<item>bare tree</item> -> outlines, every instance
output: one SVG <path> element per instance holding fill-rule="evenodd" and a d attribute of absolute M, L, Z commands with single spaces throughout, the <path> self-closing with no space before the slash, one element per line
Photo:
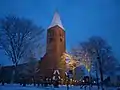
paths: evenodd
<path fill-rule="evenodd" d="M 40 70 L 38 67 L 38 61 L 34 54 L 31 52 L 30 56 L 31 54 L 31 56 L 27 58 L 27 62 L 26 65 L 23 70 L 22 70 L 18 73 L 21 74 L 25 77 L 23 78 L 29 77 L 29 78 L 34 84 L 35 86 L 36 84 L 36 79 L 37 75 Z"/>
<path fill-rule="evenodd" d="M 90 64 L 90 69 L 92 69 L 91 66 L 95 66 L 92 68 L 94 68 L 96 72 L 96 76 L 98 73 L 98 69 L 99 71 L 101 82 L 101 86 L 102 86 L 104 78 L 103 79 L 103 74 L 108 74 L 108 73 L 110 74 L 114 72 L 116 68 L 117 61 L 112 52 L 112 50 L 110 46 L 109 46 L 105 40 L 100 37 L 94 36 L 95 37 L 91 37 L 87 42 L 79 43 L 81 44 L 77 47 L 80 49 L 75 49 L 79 51 L 76 52 L 75 50 L 74 53 L 78 56 L 82 57 L 80 60 L 84 58 L 85 58 L 86 55 L 89 59 L 90 60 L 85 59 L 88 64 L 87 63 L 88 67 Z M 110 66 L 111 64 L 112 68 Z M 85 51 L 85 55 L 84 53 Z M 91 63 L 88 63 L 89 62 Z"/>
<path fill-rule="evenodd" d="M 15 72 L 15 69 L 21 60 L 24 59 L 27 54 L 27 51 L 28 53 L 29 49 L 33 49 L 35 47 L 37 48 L 41 46 L 42 44 L 43 32 L 45 31 L 40 27 L 36 26 L 32 21 L 22 18 L 21 18 L 14 16 L 8 16 L 0 20 L 0 44 L 1 48 L 5 51 L 5 53 L 9 58 L 12 62 L 15 68 L 14 69 Z"/>

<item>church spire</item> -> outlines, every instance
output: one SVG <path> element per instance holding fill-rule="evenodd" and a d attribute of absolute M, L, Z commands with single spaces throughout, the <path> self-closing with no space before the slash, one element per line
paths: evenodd
<path fill-rule="evenodd" d="M 50 26 L 49 25 L 48 29 L 57 25 L 63 29 L 64 31 L 64 28 L 61 21 L 60 17 L 57 11 L 56 11 L 54 15 L 53 19 Z"/>

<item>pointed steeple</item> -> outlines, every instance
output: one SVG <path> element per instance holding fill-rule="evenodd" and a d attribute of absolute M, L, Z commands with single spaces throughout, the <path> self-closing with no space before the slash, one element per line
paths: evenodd
<path fill-rule="evenodd" d="M 48 29 L 57 25 L 63 29 L 64 31 L 64 28 L 61 21 L 60 17 L 57 11 L 56 11 L 52 20 L 51 24 L 48 28 Z"/>

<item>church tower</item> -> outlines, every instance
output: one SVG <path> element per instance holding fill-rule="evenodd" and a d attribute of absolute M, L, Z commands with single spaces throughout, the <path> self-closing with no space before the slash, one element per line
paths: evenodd
<path fill-rule="evenodd" d="M 64 51 L 65 53 L 65 32 L 62 24 L 60 18 L 59 14 L 56 12 L 55 13 L 51 24 L 48 28 L 47 35 L 47 50 L 46 48 L 47 53 L 49 53 L 53 55 L 53 56 L 56 60 L 58 59 L 60 58 L 57 58 L 61 56 Z"/>
<path fill-rule="evenodd" d="M 47 77 L 52 77 L 52 75 L 54 71 L 54 70 L 58 70 L 62 71 L 62 69 L 60 70 L 59 66 L 59 65 L 61 58 L 62 54 L 66 51 L 65 34 L 65 31 L 63 26 L 59 15 L 58 12 L 55 12 L 54 17 L 53 15 L 53 19 L 50 25 L 47 30 L 47 42 L 46 53 L 42 59 L 40 63 L 40 71 L 42 76 Z"/>

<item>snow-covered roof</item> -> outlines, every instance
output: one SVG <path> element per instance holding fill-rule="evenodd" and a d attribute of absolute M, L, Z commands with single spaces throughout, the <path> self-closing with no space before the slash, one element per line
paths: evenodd
<path fill-rule="evenodd" d="M 55 13 L 50 26 L 49 25 L 48 29 L 57 25 L 63 29 L 64 31 L 64 27 L 63 26 L 59 15 L 58 12 L 55 12 Z"/>

